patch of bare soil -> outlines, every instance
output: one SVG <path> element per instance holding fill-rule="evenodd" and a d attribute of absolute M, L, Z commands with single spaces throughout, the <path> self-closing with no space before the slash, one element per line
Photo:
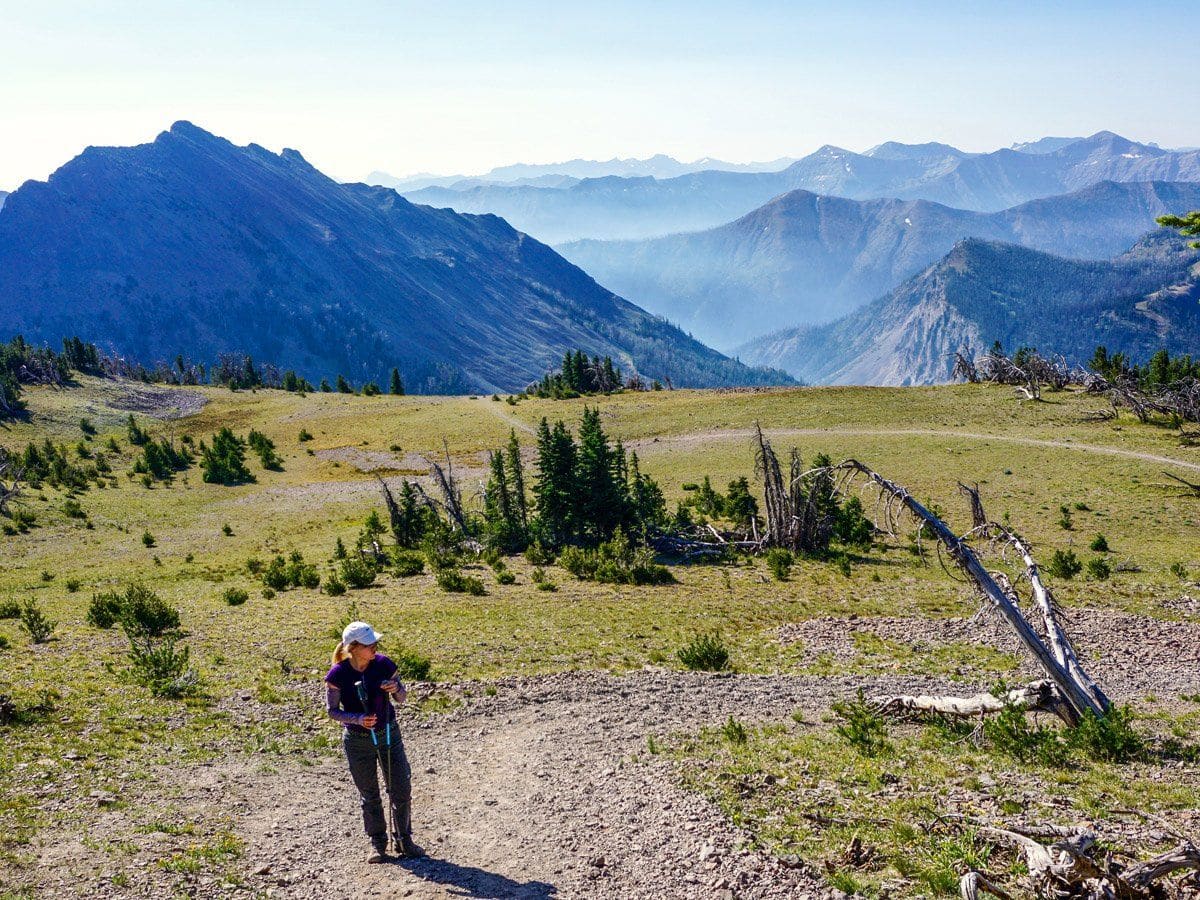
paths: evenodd
<path fill-rule="evenodd" d="M 208 401 L 203 393 L 184 389 L 159 387 L 139 384 L 125 384 L 121 393 L 107 401 L 107 405 L 114 409 L 140 413 L 166 420 L 182 418 L 193 415 L 201 411 Z"/>
<path fill-rule="evenodd" d="M 1118 703 L 1153 695 L 1166 704 L 1179 700 L 1181 694 L 1194 693 L 1200 683 L 1200 615 L 1173 622 L 1111 610 L 1074 608 L 1061 611 L 1065 628 L 1088 671 Z M 1022 660 L 1022 674 L 1032 678 L 1041 677 L 1014 633 L 998 616 L 987 615 L 976 619 L 943 619 L 875 617 L 850 619 L 824 618 L 786 625 L 780 629 L 780 640 L 786 644 L 802 642 L 814 657 L 822 652 L 849 664 L 859 655 L 854 633 L 867 633 L 902 644 L 916 656 L 940 645 L 959 644 L 986 646 L 1013 654 Z M 974 689 L 986 689 L 990 684 L 976 683 Z"/>
<path fill-rule="evenodd" d="M 370 473 L 379 471 L 402 472 L 425 475 L 429 469 L 428 461 L 418 453 L 407 452 L 402 455 L 391 452 L 379 451 L 353 447 L 339 447 L 315 451 L 315 456 L 323 460 L 330 460 L 354 467 L 360 471 Z"/>

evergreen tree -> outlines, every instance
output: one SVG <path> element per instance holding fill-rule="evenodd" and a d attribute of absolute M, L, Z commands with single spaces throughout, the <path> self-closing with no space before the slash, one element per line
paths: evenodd
<path fill-rule="evenodd" d="M 729 483 L 727 493 L 723 504 L 725 517 L 731 521 L 737 528 L 744 528 L 748 526 L 750 521 L 758 512 L 757 502 L 751 493 L 748 480 L 744 476 Z"/>
<path fill-rule="evenodd" d="M 405 394 L 405 390 L 398 368 L 393 368 L 391 373 L 389 393 L 396 396 L 401 396 Z"/>
<path fill-rule="evenodd" d="M 1200 235 L 1200 210 L 1194 210 L 1183 216 L 1169 215 L 1156 218 L 1157 223 L 1163 226 L 1178 229 L 1180 234 L 1186 236 L 1195 236 Z M 1190 243 L 1192 248 L 1200 249 L 1200 241 Z"/>
<path fill-rule="evenodd" d="M 246 442 L 235 436 L 228 427 L 224 427 L 213 436 L 211 448 L 201 443 L 201 466 L 204 471 L 203 480 L 207 482 L 228 485 L 256 480 L 245 465 L 245 456 Z"/>
<path fill-rule="evenodd" d="M 640 472 L 638 459 L 636 453 L 631 453 L 629 461 L 629 487 L 635 528 L 644 536 L 666 524 L 667 518 L 665 499 L 658 484 Z"/>
<path fill-rule="evenodd" d="M 331 393 L 333 390 L 327 379 L 323 377 L 320 382 L 319 390 L 324 393 Z"/>
<path fill-rule="evenodd" d="M 417 489 L 407 480 L 403 480 L 395 510 L 392 515 L 391 528 L 398 545 L 404 548 L 414 548 L 420 546 L 430 527 L 432 516 L 430 510 L 420 501 Z"/>
<path fill-rule="evenodd" d="M 347 394 L 354 393 L 353 388 L 343 375 L 339 373 L 336 380 L 336 386 L 337 392 Z"/>
<path fill-rule="evenodd" d="M 523 466 L 519 445 L 514 430 L 510 430 L 510 439 L 506 452 L 506 460 L 508 476 L 514 501 L 516 518 L 520 525 L 522 532 L 527 533 L 529 525 Z"/>
<path fill-rule="evenodd" d="M 587 543 L 599 543 L 607 538 L 626 521 L 626 509 L 623 501 L 624 483 L 618 484 L 618 478 L 623 465 L 610 446 L 601 426 L 599 409 L 585 407 L 580 425 L 576 480 L 578 509 L 577 518 L 578 529 Z"/>
<path fill-rule="evenodd" d="M 575 536 L 578 487 L 576 480 L 576 445 L 570 433 L 560 420 L 552 429 L 543 417 L 538 430 L 537 466 L 539 471 L 533 489 L 538 514 L 537 528 L 545 544 L 556 547 L 569 543 Z"/>

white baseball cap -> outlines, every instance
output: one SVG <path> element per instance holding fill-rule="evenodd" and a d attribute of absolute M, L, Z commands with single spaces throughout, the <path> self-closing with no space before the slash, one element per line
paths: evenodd
<path fill-rule="evenodd" d="M 352 643 L 367 644 L 373 644 L 379 641 L 381 637 L 369 624 L 359 621 L 350 622 L 342 631 L 342 643 L 347 646 Z"/>

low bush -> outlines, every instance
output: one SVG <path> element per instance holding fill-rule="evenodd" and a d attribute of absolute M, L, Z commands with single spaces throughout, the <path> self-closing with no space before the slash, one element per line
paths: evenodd
<path fill-rule="evenodd" d="M 728 721 L 722 726 L 721 731 L 723 737 L 728 743 L 739 746 L 747 744 L 748 736 L 745 726 L 730 715 Z"/>
<path fill-rule="evenodd" d="M 550 565 L 554 560 L 554 555 L 538 541 L 527 547 L 524 553 L 526 559 L 531 565 L 538 566 Z"/>
<path fill-rule="evenodd" d="M 109 628 L 116 623 L 121 611 L 121 597 L 112 591 L 100 594 L 93 593 L 86 617 L 86 621 L 94 627 L 104 629 Z"/>
<path fill-rule="evenodd" d="M 601 544 L 594 550 L 571 546 L 564 548 L 559 557 L 558 564 L 581 580 L 593 580 L 601 583 L 655 585 L 677 583 L 669 569 L 654 562 L 654 553 L 647 547 L 634 547 L 624 533 L 618 532 L 612 540 Z"/>
<path fill-rule="evenodd" d="M 328 596 L 341 596 L 346 593 L 347 589 L 345 584 L 335 572 L 325 579 L 323 589 Z"/>
<path fill-rule="evenodd" d="M 5 601 L 0 601 L 0 619 L 15 619 L 20 617 L 21 611 L 21 605 L 15 600 L 10 599 Z"/>
<path fill-rule="evenodd" d="M 1086 568 L 1089 575 L 1093 580 L 1107 580 L 1112 574 L 1111 565 L 1102 557 L 1098 557 L 1087 561 Z"/>
<path fill-rule="evenodd" d="M 793 554 L 785 548 L 773 547 L 766 553 L 766 563 L 774 578 L 779 581 L 784 581 L 788 580 L 794 560 Z"/>
<path fill-rule="evenodd" d="M 475 596 L 482 596 L 487 594 L 484 584 L 480 579 L 465 575 L 457 569 L 443 569 L 437 573 L 436 578 L 437 583 L 444 591 L 452 593 L 465 593 Z"/>
<path fill-rule="evenodd" d="M 179 647 L 177 635 L 168 635 L 157 637 L 132 629 L 123 621 L 123 625 L 130 644 L 129 657 L 131 664 L 131 675 L 135 681 L 148 687 L 155 696 L 174 698 L 192 695 L 198 692 L 200 686 L 198 674 L 189 667 L 189 648 L 185 646 Z"/>
<path fill-rule="evenodd" d="M 516 581 L 516 575 L 507 569 L 496 574 L 497 583 L 501 585 L 513 585 Z"/>
<path fill-rule="evenodd" d="M 156 539 L 149 530 L 145 530 L 142 536 L 142 543 L 148 548 L 153 548 L 156 544 Z"/>
<path fill-rule="evenodd" d="M 835 728 L 836 733 L 844 739 L 863 756 L 872 757 L 885 753 L 891 746 L 888 736 L 888 722 L 877 710 L 875 706 L 866 700 L 863 689 L 859 688 L 854 699 L 849 701 L 835 701 L 831 708 L 841 721 Z"/>
<path fill-rule="evenodd" d="M 402 551 L 396 551 L 393 556 L 393 570 L 398 577 L 410 577 L 423 574 L 425 566 L 424 559 L 417 553 Z"/>
<path fill-rule="evenodd" d="M 350 589 L 364 589 L 374 584 L 378 573 L 378 568 L 373 561 L 361 557 L 348 555 L 340 564 L 340 578 Z"/>
<path fill-rule="evenodd" d="M 1069 580 L 1082 571 L 1082 565 L 1078 560 L 1073 550 L 1069 549 L 1065 551 L 1055 550 L 1050 561 L 1045 567 L 1046 571 L 1053 577 Z"/>
<path fill-rule="evenodd" d="M 730 667 L 730 654 L 719 632 L 696 634 L 691 640 L 677 651 L 677 658 L 685 668 L 695 671 L 721 671 Z"/>
<path fill-rule="evenodd" d="M 35 601 L 31 598 L 22 605 L 20 613 L 20 622 L 28 634 L 32 643 L 37 644 L 46 642 L 52 634 L 56 623 L 47 618 Z"/>
<path fill-rule="evenodd" d="M 304 562 L 302 554 L 298 551 L 293 551 L 287 559 L 280 555 L 275 556 L 262 572 L 261 579 L 264 585 L 278 591 L 282 591 L 292 588 L 301 587 L 313 589 L 320 585 L 320 577 L 315 567 Z"/>
<path fill-rule="evenodd" d="M 1105 553 L 1109 552 L 1109 546 L 1105 536 L 1102 534 L 1097 534 L 1090 543 L 1090 549 L 1095 552 L 1101 553 Z"/>
<path fill-rule="evenodd" d="M 227 605 L 232 606 L 240 606 L 247 602 L 249 598 L 248 592 L 243 589 L 230 587 L 223 592 L 222 596 Z"/>
<path fill-rule="evenodd" d="M 431 660 L 415 651 L 404 648 L 396 648 L 387 654 L 397 664 L 397 675 L 403 681 L 427 681 L 431 668 Z"/>
<path fill-rule="evenodd" d="M 1186 580 L 1188 576 L 1188 571 L 1186 567 L 1182 562 L 1176 561 L 1169 568 L 1170 573 L 1177 578 L 1181 580 Z"/>

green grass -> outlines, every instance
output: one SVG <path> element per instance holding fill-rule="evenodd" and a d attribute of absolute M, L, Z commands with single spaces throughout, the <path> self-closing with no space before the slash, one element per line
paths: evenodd
<path fill-rule="evenodd" d="M 752 843 L 782 857 L 798 856 L 821 869 L 831 886 L 872 896 L 957 896 L 959 877 L 971 868 L 1013 876 L 1022 865 L 1012 851 L 994 845 L 960 817 L 1003 823 L 1024 814 L 1028 821 L 1073 824 L 1082 820 L 1099 821 L 1123 817 L 1130 807 L 1184 822 L 1200 798 L 1192 773 L 1161 765 L 1162 742 L 1156 741 L 1145 759 L 1120 765 L 1078 759 L 1068 768 L 1023 765 L 970 739 L 972 724 L 939 724 L 895 727 L 887 745 L 867 752 L 827 727 L 791 723 L 748 728 L 738 725 L 737 740 L 731 738 L 729 724 L 657 742 L 651 752 L 666 753 L 675 762 L 684 784 L 714 799 L 731 820 L 750 834 Z M 1136 856 L 1164 850 L 1163 846 L 1121 847 Z M 847 852 L 855 841 L 862 851 Z"/>
<path fill-rule="evenodd" d="M 349 599 L 299 587 L 267 600 L 245 562 L 299 550 L 325 577 L 336 539 L 351 545 L 369 511 L 382 508 L 374 476 L 354 466 L 355 454 L 368 453 L 383 472 L 424 475 L 418 454 L 440 458 L 445 440 L 464 486 L 485 478 L 487 450 L 501 446 L 514 426 L 524 448 L 533 450 L 532 429 L 543 415 L 577 426 L 584 401 L 524 400 L 514 406 L 464 398 L 378 397 L 198 389 L 211 401 L 199 414 L 170 423 L 137 416 L 153 437 L 207 439 L 223 425 L 244 436 L 253 427 L 275 442 L 284 470 L 269 472 L 250 459 L 257 482 L 233 487 L 205 484 L 196 466 L 148 489 L 127 474 L 135 458 L 124 433 L 128 412 L 111 405 L 124 387 L 84 377 L 77 389 L 27 391 L 32 418 L 0 429 L 0 445 L 14 449 L 47 437 L 73 446 L 84 414 L 98 431 L 94 445 L 111 462 L 115 483 L 71 496 L 48 487 L 26 493 L 37 527 L 0 538 L 0 602 L 33 599 L 57 624 L 51 641 L 33 648 L 17 620 L 0 619 L 0 692 L 12 694 L 22 715 L 18 724 L 0 729 L 0 859 L 21 859 L 40 823 L 37 793 L 84 796 L 93 789 L 121 793 L 120 771 L 137 780 L 155 763 L 187 764 L 216 754 L 223 739 L 252 752 L 309 756 L 326 752 L 335 730 L 308 733 L 275 716 L 245 729 L 222 703 L 252 686 L 252 701 L 268 706 L 307 703 L 298 687 L 321 678 Z M 961 386 L 924 389 L 805 389 L 744 393 L 673 391 L 595 398 L 607 430 L 637 452 L 644 472 L 659 480 L 670 504 L 686 496 L 681 485 L 711 476 L 714 486 L 754 472 L 746 430 L 759 420 L 782 453 L 794 442 L 804 455 L 855 456 L 949 511 L 953 525 L 968 526 L 955 482 L 978 482 L 991 516 L 1007 516 L 1045 559 L 1102 531 L 1114 549 L 1112 578 L 1102 584 L 1081 579 L 1053 584 L 1063 606 L 1086 602 L 1163 615 L 1159 601 L 1179 596 L 1181 571 L 1200 571 L 1195 541 L 1200 515 L 1196 501 L 1160 487 L 1165 464 L 1016 441 L 1054 441 L 1197 460 L 1173 432 L 1123 418 L 1114 424 L 1082 421 L 1100 401 L 1074 393 L 1050 394 L 1048 403 L 1017 405 L 1005 388 Z M 678 585 L 643 587 L 581 582 L 552 565 L 543 566 L 558 590 L 539 590 L 525 558 L 506 561 L 516 583 L 504 584 L 483 564 L 463 570 L 484 582 L 486 597 L 443 593 L 430 572 L 399 579 L 383 572 L 372 587 L 352 592 L 360 614 L 388 636 L 384 646 L 405 647 L 431 660 L 434 679 L 482 679 L 584 668 L 634 670 L 648 663 L 678 666 L 675 652 L 697 633 L 720 631 L 739 672 L 860 672 L 1003 676 L 1017 663 L 1010 655 L 951 645 L 914 653 L 907 644 L 859 634 L 853 663 L 838 663 L 777 641 L 779 626 L 817 616 L 964 615 L 975 609 L 971 591 L 907 552 L 902 536 L 854 559 L 849 577 L 827 563 L 797 559 L 786 582 L 773 581 L 762 559 L 731 566 L 673 567 Z M 157 699 L 127 679 L 126 639 L 119 629 L 97 630 L 84 621 L 92 593 L 122 588 L 135 577 L 179 608 L 192 662 L 203 678 L 203 696 L 186 700 Z M 96 810 L 79 803 L 60 822 L 85 824 Z M 1072 507 L 1073 533 L 1057 525 L 1063 504 Z M 265 615 L 272 625 L 265 637 L 245 640 Z M 248 601 L 231 607 L 228 591 L 247 591 Z M 1118 571 L 1122 562 L 1136 563 L 1140 572 Z M 114 436 L 122 452 L 105 449 Z"/>

